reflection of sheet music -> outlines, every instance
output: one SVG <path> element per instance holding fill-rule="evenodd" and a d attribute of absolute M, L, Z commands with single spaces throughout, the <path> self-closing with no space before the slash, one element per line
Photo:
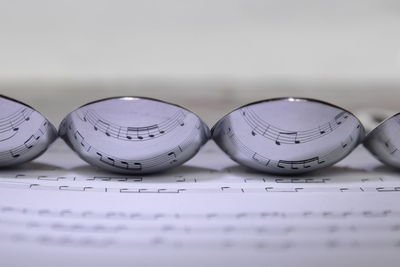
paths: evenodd
<path fill-rule="evenodd" d="M 134 265 L 199 266 L 267 266 L 271 265 L 288 266 L 359 266 L 397 266 L 400 259 L 400 210 L 399 205 L 400 183 L 398 174 L 384 167 L 374 159 L 361 147 L 339 164 L 328 169 L 301 176 L 281 176 L 262 174 L 245 169 L 232 162 L 210 141 L 196 157 L 183 166 L 161 174 L 146 176 L 131 176 L 112 174 L 91 167 L 74 155 L 61 141 L 57 141 L 41 158 L 14 169 L 0 171 L 0 266 L 40 265 L 45 266 L 130 266 Z"/>
<path fill-rule="evenodd" d="M 276 145 L 287 144 L 297 144 L 302 143 L 309 142 L 328 134 L 332 132 L 342 124 L 344 120 L 348 119 L 348 114 L 344 111 L 339 112 L 332 120 L 319 126 L 315 129 L 304 131 L 294 132 L 281 129 L 267 123 L 260 118 L 255 111 L 247 107 L 241 109 L 242 115 L 247 124 L 253 129 L 251 133 L 254 137 L 257 133 L 258 134 L 266 138 L 275 141 Z"/>

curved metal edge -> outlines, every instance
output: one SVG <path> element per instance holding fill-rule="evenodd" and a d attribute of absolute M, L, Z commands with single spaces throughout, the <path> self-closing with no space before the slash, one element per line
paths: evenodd
<path fill-rule="evenodd" d="M 36 111 L 36 109 L 29 105 L 19 100 L 17 100 L 13 98 L 0 94 L 0 98 L 4 98 L 4 99 L 12 101 L 20 104 L 30 108 Z"/>

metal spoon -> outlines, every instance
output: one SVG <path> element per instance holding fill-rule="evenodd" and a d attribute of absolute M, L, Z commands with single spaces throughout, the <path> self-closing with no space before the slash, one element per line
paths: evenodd
<path fill-rule="evenodd" d="M 371 131 L 367 136 L 364 141 L 364 146 L 379 160 L 383 163 L 396 168 L 400 168 L 400 150 L 399 152 L 400 144 L 400 113 L 397 113 L 384 121 Z"/>
<path fill-rule="evenodd" d="M 138 97 L 117 97 L 97 101 L 84 105 L 66 116 L 60 125 L 59 134 L 74 151 L 83 159 L 91 164 L 113 172 L 135 174 L 152 173 L 165 170 L 182 164 L 194 156 L 200 148 L 210 137 L 209 127 L 195 114 L 179 106 L 153 99 Z"/>
<path fill-rule="evenodd" d="M 213 140 L 234 160 L 248 167 L 264 172 L 280 174 L 299 174 L 323 168 L 332 165 L 346 156 L 360 143 L 364 136 L 364 129 L 359 120 L 349 112 L 336 106 L 316 100 L 301 98 L 277 98 L 248 104 L 233 111 L 218 121 L 212 130 Z"/>
<path fill-rule="evenodd" d="M 0 167 L 6 167 L 23 163 L 31 160 L 41 155 L 57 137 L 57 133 L 56 129 L 45 117 L 35 110 L 22 102 L 0 95 Z"/>

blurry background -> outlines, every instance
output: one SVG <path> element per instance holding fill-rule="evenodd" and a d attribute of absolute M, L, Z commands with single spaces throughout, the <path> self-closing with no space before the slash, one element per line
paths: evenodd
<path fill-rule="evenodd" d="M 248 102 L 270 97 L 287 96 L 304 96 L 318 98 L 343 106 L 354 111 L 364 108 L 381 107 L 400 112 L 400 0 L 337 0 L 333 1 L 289 0 L 264 1 L 254 0 L 204 0 L 200 1 L 184 0 L 157 1 L 145 0 L 92 0 L 66 1 L 52 0 L 44 1 L 0 0 L 0 93 L 19 99 L 35 107 L 57 124 L 67 112 L 89 101 L 113 95 L 137 95 L 155 97 L 185 106 L 199 114 L 211 125 L 220 117 L 234 108 Z"/>

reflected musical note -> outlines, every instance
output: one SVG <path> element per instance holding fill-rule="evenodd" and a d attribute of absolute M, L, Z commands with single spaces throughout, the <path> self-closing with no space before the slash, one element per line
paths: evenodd
<path fill-rule="evenodd" d="M 23 117 L 25 121 L 29 121 L 30 119 L 30 113 L 26 114 L 28 113 L 25 113 L 26 109 L 25 109 L 21 112 Z"/>
<path fill-rule="evenodd" d="M 29 137 L 28 140 L 25 141 L 24 144 L 27 149 L 31 149 L 33 146 L 35 142 L 35 140 L 39 140 L 37 139 L 36 139 L 34 135 L 33 135 Z"/>
<path fill-rule="evenodd" d="M 13 131 L 18 131 L 19 129 L 19 127 L 15 126 L 14 125 L 13 121 L 11 121 L 9 122 Z"/>
<path fill-rule="evenodd" d="M 29 116 L 33 111 L 34 110 L 29 110 L 26 108 L 20 108 L 20 109 L 8 116 L 1 118 L 0 119 L 0 134 L 3 134 L 9 131 L 18 131 L 21 124 L 27 121 L 29 121 L 24 118 L 29 118 Z"/>
<path fill-rule="evenodd" d="M 320 125 L 319 124 L 317 128 L 304 131 L 293 131 L 281 129 L 270 124 L 266 122 L 262 119 L 248 106 L 242 108 L 241 114 L 246 122 L 251 128 L 251 133 L 254 137 L 258 134 L 273 141 L 276 145 L 285 144 L 295 144 L 309 142 L 322 137 L 327 134 L 331 133 L 345 121 L 348 117 L 347 113 L 344 110 L 335 115 L 333 119 L 325 124 Z M 291 136 L 290 134 L 295 132 L 295 134 Z M 285 132 L 288 135 L 284 135 Z"/>
<path fill-rule="evenodd" d="M 10 150 L 10 153 L 13 158 L 17 158 L 21 155 L 17 153 L 12 150 Z"/>
<path fill-rule="evenodd" d="M 88 110 L 83 114 L 83 117 L 81 113 L 80 117 L 83 121 L 92 124 L 95 131 L 99 131 L 104 132 L 107 136 L 112 137 L 119 139 L 124 139 L 130 141 L 142 141 L 160 136 L 175 129 L 178 126 L 184 126 L 184 118 L 186 117 L 186 113 L 182 111 L 179 111 L 176 113 L 169 119 L 156 125 L 145 126 L 143 127 L 130 126 L 124 127 L 126 126 L 117 125 L 107 121 L 99 116 L 94 110 Z"/>
<path fill-rule="evenodd" d="M 301 141 L 297 140 L 298 136 L 298 132 L 279 132 L 276 138 L 275 143 L 277 145 L 281 145 L 281 143 L 280 139 L 286 140 L 290 139 L 288 140 L 292 139 L 294 144 L 299 144 L 300 142 Z M 294 135 L 294 139 L 293 137 Z"/>
<path fill-rule="evenodd" d="M 319 131 L 321 135 L 325 134 L 326 132 L 327 131 L 323 130 L 321 126 L 318 126 Z"/>

